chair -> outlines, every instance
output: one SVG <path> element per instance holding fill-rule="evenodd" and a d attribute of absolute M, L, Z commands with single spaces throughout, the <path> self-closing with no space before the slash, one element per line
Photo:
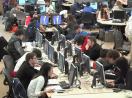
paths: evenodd
<path fill-rule="evenodd" d="M 126 55 L 129 54 L 130 50 L 131 43 L 129 42 L 124 42 L 123 36 L 122 32 L 121 32 L 118 30 L 114 30 L 114 34 L 113 32 L 114 36 L 114 49 L 118 50 L 122 55 Z"/>
<path fill-rule="evenodd" d="M 96 18 L 94 20 L 94 14 L 90 13 L 82 13 L 81 20 L 81 24 L 82 22 L 85 26 L 86 23 L 86 27 L 87 25 L 89 29 L 90 27 L 90 29 L 94 26 Z"/>
<path fill-rule="evenodd" d="M 4 85 L 8 85 L 9 87 L 9 92 L 8 90 L 7 95 L 3 96 L 3 98 L 12 98 L 13 94 L 12 96 L 12 88 L 11 90 L 12 87 L 11 82 L 12 80 L 8 73 L 9 72 L 5 69 L 3 69 L 3 72 L 2 72 L 5 77 L 6 82 L 5 80 L 4 83 Z"/>
<path fill-rule="evenodd" d="M 25 88 L 23 86 L 18 78 L 13 78 L 12 83 L 12 89 L 14 97 L 15 98 L 28 98 L 27 95 Z"/>

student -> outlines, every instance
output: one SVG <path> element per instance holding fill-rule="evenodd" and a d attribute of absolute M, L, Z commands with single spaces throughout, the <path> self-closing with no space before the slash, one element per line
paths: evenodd
<path fill-rule="evenodd" d="M 118 88 L 124 88 L 124 87 L 126 83 L 125 84 L 126 76 L 126 75 L 129 69 L 129 65 L 127 59 L 123 57 L 120 57 L 116 60 L 115 65 L 114 72 L 117 78 L 112 82 L 109 83 L 108 81 L 109 87 L 111 84 L 111 87 Z"/>
<path fill-rule="evenodd" d="M 47 89 L 49 90 L 44 89 L 47 87 L 49 77 L 51 76 L 53 72 L 53 68 L 51 64 L 46 62 L 47 63 L 44 63 L 37 75 L 34 76 L 34 77 L 30 82 L 27 90 L 28 98 L 41 98 L 39 97 L 43 98 L 47 98 L 46 95 L 46 93 L 50 93 L 53 92 L 53 89 Z"/>
<path fill-rule="evenodd" d="M 91 7 L 90 6 L 90 2 L 87 2 L 86 6 L 84 7 L 82 12 L 87 13 L 92 13 L 96 11 L 96 10 Z"/>
<path fill-rule="evenodd" d="M 24 53 L 24 51 L 22 47 L 22 40 L 24 37 L 24 35 L 23 30 L 17 30 L 15 34 L 11 37 L 8 43 L 8 48 L 7 49 L 9 53 L 13 58 L 15 61 L 19 59 Z"/>
<path fill-rule="evenodd" d="M 107 66 L 108 65 L 108 61 L 106 59 L 107 54 L 109 50 L 110 49 L 101 49 L 100 53 L 100 57 L 96 60 L 99 61 L 103 66 Z"/>
<path fill-rule="evenodd" d="M 53 7 L 50 3 L 51 2 L 46 1 L 48 2 L 45 2 L 46 8 L 46 13 L 51 14 L 55 12 L 55 11 Z"/>
<path fill-rule="evenodd" d="M 74 27 L 75 31 L 75 36 L 73 40 L 76 41 L 80 36 L 84 36 L 84 37 L 89 35 L 89 33 L 87 32 L 82 31 L 82 28 L 78 25 L 77 25 Z"/>
<path fill-rule="evenodd" d="M 116 50 L 109 50 L 106 56 L 106 60 L 107 60 L 109 64 L 103 68 L 105 69 L 103 70 L 108 70 L 113 69 L 116 61 L 120 56 L 119 52 Z"/>
<path fill-rule="evenodd" d="M 102 5 L 101 9 L 98 13 L 97 18 L 99 20 L 104 20 L 104 21 L 109 19 L 110 17 L 110 15 L 107 5 Z"/>
<path fill-rule="evenodd" d="M 19 58 L 15 66 L 14 71 L 15 72 L 17 72 L 25 60 L 26 59 L 26 55 L 30 52 L 25 53 L 21 58 Z M 35 48 L 34 48 L 32 52 L 33 53 L 35 53 L 37 58 L 40 59 L 42 58 L 42 54 L 40 50 Z"/>
<path fill-rule="evenodd" d="M 34 68 L 38 62 L 37 59 L 36 54 L 34 53 L 29 53 L 26 55 L 26 59 L 23 63 L 19 69 L 16 74 L 16 77 L 19 78 L 20 81 L 26 90 L 27 90 L 27 88 L 30 82 L 33 77 L 38 71 L 35 69 Z"/>
<path fill-rule="evenodd" d="M 95 60 L 94 61 L 100 57 L 100 53 L 101 47 L 98 43 L 97 45 L 96 38 L 94 37 L 89 37 L 88 42 L 85 48 L 86 48 L 86 51 L 84 53 L 89 56 L 91 60 Z"/>

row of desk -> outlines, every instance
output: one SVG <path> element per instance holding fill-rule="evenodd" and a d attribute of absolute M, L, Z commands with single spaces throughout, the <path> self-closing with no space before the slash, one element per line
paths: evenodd
<path fill-rule="evenodd" d="M 84 97 L 84 98 L 88 97 L 92 98 L 90 97 L 95 98 L 112 98 L 110 97 L 117 98 L 132 98 L 132 92 L 130 91 L 125 90 L 117 93 L 113 92 L 113 90 L 109 88 L 107 88 L 100 86 L 100 85 L 95 88 L 91 88 L 92 79 L 92 75 L 91 77 L 90 75 L 86 73 L 83 77 L 79 77 L 79 79 L 81 82 L 81 89 L 75 87 L 69 88 L 71 89 L 67 89 L 62 93 L 58 93 L 56 92 L 51 94 L 50 92 L 48 95 L 49 96 L 52 98 L 74 98 L 72 97 L 80 98 Z M 58 81 L 64 81 L 62 80 L 68 81 L 67 76 L 60 72 L 61 71 L 57 68 L 59 67 L 54 67 L 54 71 L 58 76 L 57 82 Z M 26 45 L 27 49 L 26 51 L 32 51 L 33 47 L 34 48 L 32 44 L 33 43 L 28 42 L 23 45 Z M 47 55 L 43 52 L 43 48 L 39 48 L 42 50 L 43 61 L 46 62 L 50 62 L 50 59 L 49 61 Z M 36 68 L 39 69 L 41 68 Z M 50 80 L 53 81 L 55 80 Z M 54 47 L 56 47 L 55 45 Z"/>

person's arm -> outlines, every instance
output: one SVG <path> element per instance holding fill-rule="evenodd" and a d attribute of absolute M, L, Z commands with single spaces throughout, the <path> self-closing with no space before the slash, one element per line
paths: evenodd
<path fill-rule="evenodd" d="M 20 54 L 21 56 L 25 53 L 19 41 L 16 41 L 14 44 L 15 48 Z"/>
<path fill-rule="evenodd" d="M 36 87 L 35 88 L 34 96 L 39 96 L 43 95 L 44 91 L 41 91 L 42 87 L 43 88 L 45 81 L 43 77 L 44 76 L 39 76 Z"/>

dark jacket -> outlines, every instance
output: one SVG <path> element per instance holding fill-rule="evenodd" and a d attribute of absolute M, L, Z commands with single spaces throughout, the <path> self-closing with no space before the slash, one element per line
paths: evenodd
<path fill-rule="evenodd" d="M 93 45 L 94 46 L 90 48 L 84 52 L 85 54 L 89 56 L 91 60 L 95 60 L 99 58 L 100 56 L 100 52 L 101 48 L 99 44 L 96 43 Z"/>
<path fill-rule="evenodd" d="M 9 54 L 12 56 L 15 61 L 18 60 L 24 54 L 24 50 L 22 49 L 22 41 L 19 39 L 15 35 L 11 37 L 11 39 L 9 40 L 9 42 L 8 42 L 8 52 L 9 52 Z M 18 49 L 23 51 L 18 51 Z M 16 47 L 16 46 L 18 46 Z M 18 45 L 17 45 L 18 44 Z"/>
<path fill-rule="evenodd" d="M 38 71 L 31 66 L 30 64 L 25 61 L 25 63 L 24 61 L 22 65 L 16 74 L 16 77 L 19 78 L 19 79 L 23 85 L 26 90 L 27 90 L 27 88 L 31 80 Z"/>

